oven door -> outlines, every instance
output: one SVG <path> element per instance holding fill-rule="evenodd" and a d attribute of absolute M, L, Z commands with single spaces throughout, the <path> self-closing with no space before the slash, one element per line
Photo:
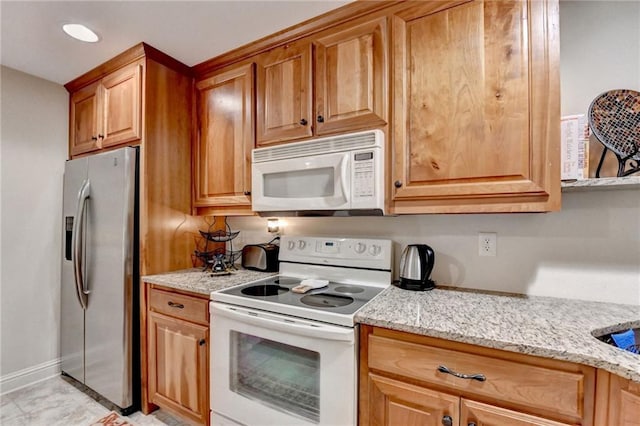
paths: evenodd
<path fill-rule="evenodd" d="M 252 210 L 260 212 L 265 211 L 329 210 L 346 210 L 350 209 L 351 174 L 349 169 L 350 159 L 349 153 L 345 152 L 253 163 L 252 168 Z"/>
<path fill-rule="evenodd" d="M 216 418 L 223 417 L 245 425 L 356 425 L 357 359 L 357 329 L 319 323 L 242 307 L 211 302 L 211 396 L 212 424 L 216 424 Z"/>

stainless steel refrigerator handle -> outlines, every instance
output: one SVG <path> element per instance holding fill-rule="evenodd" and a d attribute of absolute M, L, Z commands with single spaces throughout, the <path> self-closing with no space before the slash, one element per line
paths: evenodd
<path fill-rule="evenodd" d="M 89 180 L 85 180 L 79 192 L 73 229 L 73 256 L 74 276 L 76 287 L 76 291 L 80 304 L 85 311 L 87 308 L 87 295 L 89 292 L 85 290 L 85 286 L 83 272 L 84 261 L 83 257 L 84 247 L 84 224 L 86 208 L 86 201 L 90 195 L 90 184 Z"/>

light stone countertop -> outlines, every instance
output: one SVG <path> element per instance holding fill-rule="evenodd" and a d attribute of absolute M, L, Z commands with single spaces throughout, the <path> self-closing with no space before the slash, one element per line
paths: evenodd
<path fill-rule="evenodd" d="M 141 278 L 143 282 L 160 285 L 175 289 L 188 291 L 209 296 L 212 291 L 220 290 L 237 285 L 262 279 L 270 276 L 277 275 L 277 272 L 260 272 L 243 269 L 239 269 L 233 272 L 229 275 L 217 276 L 213 276 L 210 271 L 204 272 L 201 268 L 195 268 L 154 275 L 142 276 Z"/>
<path fill-rule="evenodd" d="M 355 322 L 508 351 L 579 363 L 603 369 L 640 383 L 640 356 L 606 344 L 593 337 L 640 326 L 640 306 L 593 302 L 548 297 L 495 295 L 478 292 L 437 289 L 425 292 L 413 292 L 391 286 L 362 308 L 356 315 Z"/>

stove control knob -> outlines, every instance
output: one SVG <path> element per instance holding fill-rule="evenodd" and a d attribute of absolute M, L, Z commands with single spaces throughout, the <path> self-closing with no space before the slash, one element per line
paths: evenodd
<path fill-rule="evenodd" d="M 289 250 L 293 250 L 294 249 L 296 244 L 295 245 L 295 241 L 289 241 L 287 246 Z"/>
<path fill-rule="evenodd" d="M 299 249 L 302 250 L 306 247 L 306 242 L 303 240 L 299 240 L 298 243 Z"/>
<path fill-rule="evenodd" d="M 357 243 L 354 249 L 356 253 L 360 254 L 364 253 L 366 249 L 366 245 L 363 243 Z"/>
<path fill-rule="evenodd" d="M 369 249 L 369 253 L 374 256 L 377 256 L 381 251 L 381 247 L 378 245 L 372 245 Z"/>

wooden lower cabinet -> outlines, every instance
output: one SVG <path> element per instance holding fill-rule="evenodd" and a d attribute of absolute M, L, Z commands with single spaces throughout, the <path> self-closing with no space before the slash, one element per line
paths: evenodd
<path fill-rule="evenodd" d="M 367 424 L 379 426 L 433 426 L 445 424 L 447 418 L 457 419 L 459 410 L 459 397 L 440 392 L 370 373 L 368 377 L 369 381 L 369 392 L 367 397 L 370 409 Z"/>
<path fill-rule="evenodd" d="M 364 426 L 429 426 L 433 425 L 456 426 L 559 426 L 568 425 L 601 426 L 594 419 L 596 369 L 578 364 L 546 359 L 447 341 L 369 326 L 361 326 L 360 339 L 360 370 L 359 425 Z M 443 371 L 444 365 L 450 372 L 475 376 L 482 379 L 462 378 Z"/>
<path fill-rule="evenodd" d="M 596 426 L 640 426 L 640 383 L 634 382 L 601 370 L 598 373 L 598 383 L 596 407 Z"/>
<path fill-rule="evenodd" d="M 527 414 L 469 400 L 461 399 L 460 426 L 479 426 L 481 425 L 488 426 L 570 426 L 570 423 L 558 422 Z"/>
<path fill-rule="evenodd" d="M 209 333 L 208 319 L 204 320 L 208 313 L 208 300 L 153 287 L 148 290 L 147 330 L 148 401 L 177 415 L 193 424 L 206 425 L 209 421 L 209 399 L 208 395 L 209 383 L 208 351 Z"/>

